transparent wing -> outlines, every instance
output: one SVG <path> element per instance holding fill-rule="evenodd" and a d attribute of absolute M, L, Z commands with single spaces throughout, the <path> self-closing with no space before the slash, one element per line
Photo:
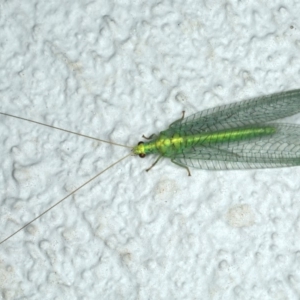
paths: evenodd
<path fill-rule="evenodd" d="M 164 134 L 169 135 L 179 131 L 185 134 L 194 134 L 204 132 L 212 132 L 226 129 L 246 126 L 259 123 L 264 123 L 289 116 L 300 112 L 300 90 L 291 90 L 293 91 L 283 92 L 271 95 L 256 98 L 231 104 L 217 107 L 200 112 L 178 121 L 171 124 L 168 130 L 164 131 Z"/>
<path fill-rule="evenodd" d="M 204 144 L 206 145 L 197 144 L 192 148 L 187 149 L 173 158 L 174 162 L 190 167 L 212 170 L 239 169 L 284 167 L 300 165 L 300 125 L 278 124 L 270 124 L 277 129 L 274 135 L 261 137 L 251 140 L 247 140 L 231 142 Z"/>

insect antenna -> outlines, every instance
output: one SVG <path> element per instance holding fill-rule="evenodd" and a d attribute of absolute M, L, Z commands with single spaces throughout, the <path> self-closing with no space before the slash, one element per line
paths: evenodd
<path fill-rule="evenodd" d="M 133 154 L 130 153 L 115 162 L 94 176 L 75 189 L 67 195 L 58 201 L 50 207 L 33 219 L 29 222 L 24 225 L 16 231 L 1 241 L 0 240 L 0 245 L 2 244 L 21 231 L 34 222 L 48 212 L 58 205 L 85 186 L 91 182 L 99 176 L 120 162 Z"/>
<path fill-rule="evenodd" d="M 73 134 L 87 138 L 110 144 L 131 149 L 133 147 L 125 145 L 97 138 L 89 136 L 79 133 L 75 132 L 65 129 L 50 125 L 36 121 L 13 115 L 6 113 L 0 112 L 0 114 L 6 116 L 18 119 L 29 122 L 33 123 L 47 127 L 58 130 Z"/>

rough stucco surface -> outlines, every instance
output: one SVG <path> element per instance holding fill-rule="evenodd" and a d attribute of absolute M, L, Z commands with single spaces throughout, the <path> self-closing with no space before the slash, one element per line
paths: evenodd
<path fill-rule="evenodd" d="M 144 171 L 155 159 L 130 157 L 105 173 L 28 227 L 0 246 L 0 299 L 245 299 L 300 299 L 300 198 L 300 168 L 242 171 L 214 171 L 192 170 L 192 177 L 187 176 L 186 171 L 163 159 L 149 174 Z M 188 115 L 203 109 L 255 96 L 299 87 L 300 49 L 300 1 L 107 1 L 21 1 L 13 0 L 0 3 L 0 111 L 127 145 L 135 145 L 145 135 L 163 130 L 185 110 Z M 113 162 L 130 152 L 125 148 L 120 148 L 0 115 L 0 198 L 0 240 L 6 237 Z"/>

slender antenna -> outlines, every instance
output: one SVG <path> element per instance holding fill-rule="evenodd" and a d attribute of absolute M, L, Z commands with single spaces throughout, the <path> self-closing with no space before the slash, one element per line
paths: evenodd
<path fill-rule="evenodd" d="M 104 140 L 89 136 L 79 133 L 78 133 L 68 130 L 50 125 L 32 120 L 17 116 L 1 112 L 0 113 L 2 115 L 7 116 L 18 119 L 26 121 L 40 125 L 55 129 L 62 131 L 80 136 L 91 139 L 99 141 L 105 143 L 111 144 L 122 147 L 129 148 L 131 149 L 132 147 L 120 144 L 117 143 Z"/>
<path fill-rule="evenodd" d="M 120 159 L 109 166 L 87 181 L 71 192 L 66 196 L 54 204 L 36 217 L 29 222 L 27 223 L 12 234 L 5 238 L 4 240 L 0 241 L 0 245 L 18 233 L 38 219 L 45 214 L 51 210 L 59 204 L 68 198 L 82 188 L 92 181 L 105 172 L 126 158 L 132 155 L 130 152 L 129 154 Z"/>

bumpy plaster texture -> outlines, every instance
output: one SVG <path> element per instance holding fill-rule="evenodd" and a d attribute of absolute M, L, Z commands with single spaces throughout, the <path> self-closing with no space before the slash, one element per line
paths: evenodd
<path fill-rule="evenodd" d="M 192 170 L 192 177 L 188 177 L 186 171 L 164 160 L 148 173 L 144 171 L 152 163 L 154 158 L 129 157 L 105 173 L 28 227 L 0 246 L 0 299 L 7 299 L 265 299 L 300 299 L 300 168 L 219 172 Z M 0 111 L 127 145 L 135 145 L 145 135 L 163 130 L 185 110 L 188 115 L 203 109 L 255 96 L 299 87 L 300 49 L 300 2 L 287 0 L 254 1 L 150 1 L 79 1 L 25 1 L 11 0 L 0 3 Z M 8 117 L 0 116 L 0 198 L 0 240 L 10 234 L 116 160 L 131 151 Z"/>

